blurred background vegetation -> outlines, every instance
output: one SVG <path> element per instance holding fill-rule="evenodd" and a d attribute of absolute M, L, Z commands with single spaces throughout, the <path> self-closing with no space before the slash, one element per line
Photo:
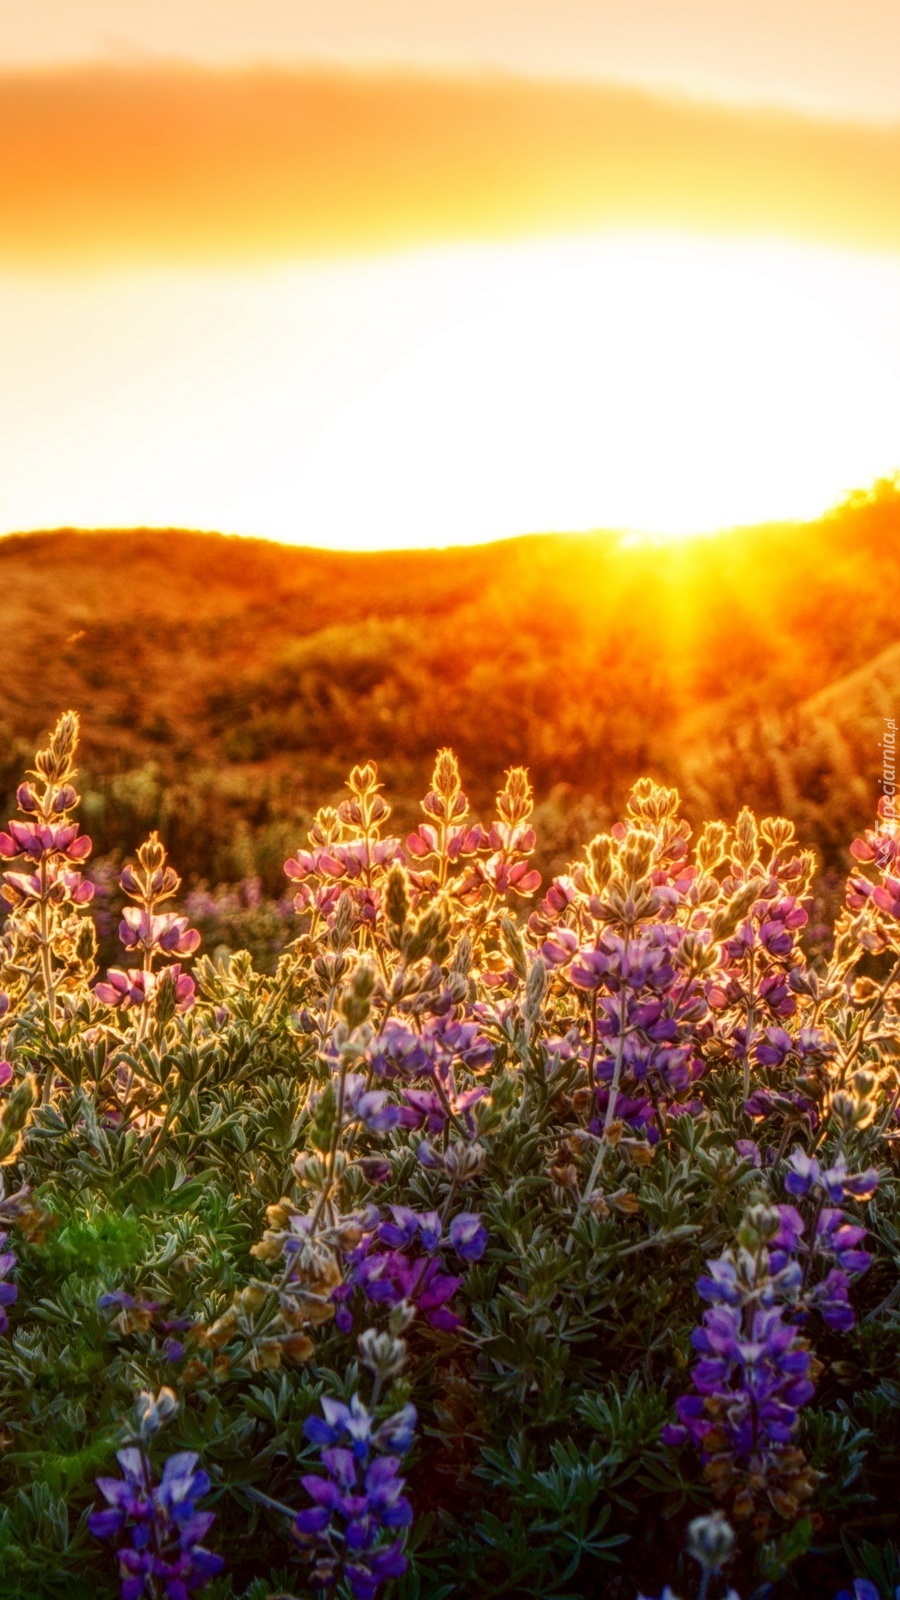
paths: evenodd
<path fill-rule="evenodd" d="M 83 818 L 95 841 L 101 884 L 152 827 L 160 830 L 214 938 L 247 942 L 262 957 L 284 932 L 282 861 L 301 842 L 316 807 L 336 797 L 353 762 L 377 759 L 399 831 L 413 826 L 438 746 L 455 747 L 475 812 L 484 816 L 509 764 L 529 766 L 538 802 L 539 862 L 543 874 L 561 869 L 584 840 L 609 821 L 637 775 L 677 784 L 692 822 L 712 814 L 731 819 L 743 804 L 795 818 L 803 841 L 819 850 L 826 888 L 846 861 L 847 841 L 872 818 L 880 793 L 882 720 L 900 704 L 900 487 L 888 480 L 814 523 L 770 526 L 663 544 L 624 542 L 614 534 L 536 536 L 474 548 L 365 555 L 336 553 L 179 531 L 55 532 L 0 540 L 0 786 L 7 808 L 37 740 L 68 706 L 83 715 Z"/>

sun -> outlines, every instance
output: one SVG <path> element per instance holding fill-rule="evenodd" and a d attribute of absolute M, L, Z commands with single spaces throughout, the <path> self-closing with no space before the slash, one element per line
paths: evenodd
<path fill-rule="evenodd" d="M 534 532 L 613 528 L 633 536 L 680 537 L 754 522 L 809 517 L 900 467 L 900 265 L 896 260 L 759 242 L 634 234 L 571 240 L 433 249 L 364 259 L 227 272 L 137 272 L 106 280 L 0 282 L 5 361 L 0 365 L 0 418 L 6 449 L 0 513 L 6 530 L 58 526 L 189 526 L 348 549 L 442 546 Z"/>
<path fill-rule="evenodd" d="M 855 304 L 852 265 L 846 265 L 836 310 L 834 263 L 798 272 L 798 254 L 783 248 L 629 239 L 520 249 L 482 263 L 483 283 L 471 266 L 469 302 L 330 422 L 295 485 L 305 536 L 336 543 L 354 525 L 378 543 L 448 543 L 542 530 L 619 529 L 656 536 L 683 536 L 766 520 L 811 516 L 900 464 L 900 371 L 886 362 L 845 314 Z"/>

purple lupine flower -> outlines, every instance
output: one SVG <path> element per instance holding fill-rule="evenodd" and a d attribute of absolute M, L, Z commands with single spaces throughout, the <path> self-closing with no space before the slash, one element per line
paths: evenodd
<path fill-rule="evenodd" d="M 129 906 L 124 909 L 119 927 L 119 939 L 126 950 L 140 950 L 181 956 L 193 953 L 200 945 L 200 934 L 189 927 L 187 918 L 173 913 L 152 914 L 143 906 Z"/>
<path fill-rule="evenodd" d="M 886 877 L 883 884 L 877 886 L 873 889 L 871 898 L 876 905 L 894 919 L 900 919 L 900 879 L 892 877 Z"/>
<path fill-rule="evenodd" d="M 403 1076 L 414 1077 L 428 1074 L 433 1070 L 434 1056 L 434 1042 L 430 1035 L 419 1035 L 405 1024 L 396 1019 L 388 1022 L 368 1048 L 367 1057 L 373 1072 L 378 1076 L 388 1078 Z"/>
<path fill-rule="evenodd" d="M 8 860 L 23 856 L 35 862 L 54 856 L 65 858 L 72 862 L 83 862 L 90 853 L 92 847 L 90 838 L 79 834 L 77 823 L 23 823 L 13 818 L 8 824 L 9 832 L 0 832 L 0 857 Z"/>
<path fill-rule="evenodd" d="M 399 1106 L 390 1103 L 387 1091 L 367 1090 L 365 1077 L 360 1074 L 346 1074 L 344 1086 L 344 1111 L 346 1120 L 359 1122 L 371 1133 L 379 1135 L 400 1124 L 402 1112 Z"/>
<path fill-rule="evenodd" d="M 792 1037 L 782 1027 L 770 1027 L 765 1030 L 762 1041 L 756 1047 L 755 1058 L 759 1065 L 781 1066 L 794 1047 Z"/>
<path fill-rule="evenodd" d="M 142 1006 L 159 999 L 162 984 L 172 985 L 176 1010 L 184 1012 L 194 1004 L 195 984 L 177 960 L 162 971 L 154 971 L 154 962 L 160 957 L 167 961 L 192 955 L 200 945 L 200 933 L 189 927 L 187 918 L 172 912 L 158 912 L 157 905 L 177 893 L 181 880 L 167 861 L 166 851 L 157 834 L 153 833 L 138 849 L 136 865 L 127 865 L 119 876 L 120 885 L 136 904 L 124 908 L 119 927 L 119 939 L 127 951 L 140 951 L 143 956 L 143 970 L 111 968 L 104 982 L 95 985 L 94 994 L 104 1004 L 117 1007 Z"/>
<path fill-rule="evenodd" d="M 619 1091 L 616 1098 L 616 1116 L 655 1143 L 664 1131 L 669 1112 L 697 1112 L 699 1105 L 687 1097 L 705 1069 L 699 1051 L 709 1004 L 701 986 L 677 967 L 674 957 L 685 930 L 656 923 L 629 942 L 611 933 L 603 933 L 595 950 L 582 951 L 569 970 L 574 987 L 593 990 L 597 1040 L 603 1043 L 592 1064 L 597 1110 L 605 1121 L 610 1095 L 609 1086 L 618 1071 Z M 583 1042 L 580 1053 L 587 1064 L 588 1046 Z"/>
<path fill-rule="evenodd" d="M 836 1600 L 881 1600 L 880 1592 L 875 1584 L 869 1579 L 854 1579 L 852 1591 L 843 1589 L 836 1595 Z M 895 1592 L 895 1596 L 900 1596 L 900 1586 Z"/>
<path fill-rule="evenodd" d="M 18 1289 L 15 1283 L 9 1281 L 9 1275 L 17 1265 L 17 1258 L 13 1250 L 2 1248 L 7 1244 L 8 1236 L 7 1232 L 0 1232 L 0 1335 L 8 1330 L 8 1318 L 6 1308 L 15 1303 L 18 1297 Z"/>
<path fill-rule="evenodd" d="M 198 1456 L 193 1452 L 181 1452 L 167 1459 L 159 1483 L 154 1485 L 148 1460 L 142 1446 L 134 1445 L 119 1451 L 116 1458 L 122 1471 L 122 1478 L 100 1477 L 96 1483 L 108 1507 L 91 1513 L 87 1524 L 96 1538 L 123 1541 L 117 1549 L 121 1600 L 140 1600 L 162 1592 L 168 1600 L 185 1600 L 223 1570 L 223 1559 L 205 1548 L 202 1542 L 215 1519 L 213 1513 L 196 1510 L 196 1503 L 210 1488 L 208 1475 L 197 1468 Z"/>
<path fill-rule="evenodd" d="M 193 977 L 182 971 L 180 963 L 175 963 L 158 973 L 141 969 L 108 969 L 106 980 L 94 984 L 94 995 L 103 1004 L 126 1009 L 133 1006 L 142 1006 L 154 997 L 163 981 L 169 981 L 174 987 L 176 1008 L 180 1013 L 190 1009 L 195 1000 L 196 986 Z"/>
<path fill-rule="evenodd" d="M 314 1557 L 313 1584 L 325 1588 L 343 1576 L 355 1600 L 374 1600 L 384 1581 L 404 1574 L 407 1565 L 398 1534 L 412 1523 L 412 1508 L 406 1497 L 400 1458 L 411 1445 L 417 1415 L 410 1404 L 377 1426 L 357 1394 L 348 1405 L 325 1397 L 322 1402 L 323 1417 L 308 1417 L 305 1427 L 307 1436 L 319 1449 L 324 1474 L 306 1474 L 300 1481 L 314 1504 L 294 1516 L 295 1537 Z"/>
<path fill-rule="evenodd" d="M 477 1213 L 463 1212 L 456 1215 L 450 1224 L 449 1233 L 449 1241 L 459 1258 L 467 1262 L 476 1262 L 482 1257 L 488 1241 L 488 1234 Z"/>
<path fill-rule="evenodd" d="M 449 1248 L 466 1264 L 479 1260 L 487 1243 L 488 1235 L 476 1213 L 460 1213 L 450 1224 L 446 1233 L 437 1211 L 420 1213 L 407 1206 L 391 1205 L 386 1219 L 375 1214 L 374 1224 L 347 1257 L 345 1281 L 331 1293 L 337 1308 L 335 1321 L 341 1332 L 348 1332 L 354 1323 L 349 1303 L 356 1288 L 371 1303 L 394 1307 L 405 1300 L 413 1304 L 425 1322 L 439 1331 L 454 1332 L 461 1324 L 461 1318 L 449 1305 L 462 1282 L 462 1277 L 447 1268 L 443 1252 Z"/>
<path fill-rule="evenodd" d="M 14 906 L 40 902 L 44 897 L 50 904 L 59 905 L 68 900 L 77 905 L 86 905 L 93 899 L 94 885 L 83 878 L 80 873 L 64 867 L 56 858 L 52 858 L 45 870 L 45 880 L 43 886 L 40 873 L 7 872 L 3 874 L 4 882 L 4 897 Z"/>
<path fill-rule="evenodd" d="M 451 1073 L 441 1073 L 443 1096 L 435 1090 L 405 1089 L 401 1091 L 405 1104 L 399 1112 L 400 1125 L 407 1130 L 425 1127 L 431 1137 L 442 1134 L 450 1118 L 454 1117 L 465 1126 L 470 1136 L 474 1135 L 475 1128 L 470 1109 L 491 1092 L 485 1087 L 479 1085 L 457 1093 Z"/>
<path fill-rule="evenodd" d="M 755 1208 L 748 1213 L 739 1235 L 740 1247 L 707 1264 L 707 1272 L 697 1280 L 697 1293 L 710 1304 L 691 1339 L 699 1358 L 691 1372 L 694 1393 L 681 1396 L 676 1403 L 677 1422 L 663 1429 L 663 1441 L 674 1447 L 690 1440 L 700 1453 L 705 1477 L 720 1499 L 730 1499 L 737 1517 L 758 1516 L 766 1523 L 773 1510 L 784 1516 L 791 1507 L 795 1513 L 812 1492 L 815 1481 L 795 1443 L 800 1411 L 814 1393 L 815 1360 L 797 1325 L 789 1319 L 789 1302 L 801 1287 L 802 1271 L 788 1248 L 800 1235 L 790 1208 Z"/>
<path fill-rule="evenodd" d="M 843 1151 L 838 1153 L 831 1167 L 825 1168 L 817 1158 L 809 1157 L 798 1146 L 790 1155 L 785 1190 L 797 1200 L 807 1200 L 813 1208 L 809 1225 L 793 1204 L 778 1207 L 783 1222 L 774 1243 L 779 1263 L 783 1256 L 804 1256 L 806 1263 L 804 1278 L 806 1287 L 799 1303 L 802 1313 L 815 1308 L 828 1326 L 843 1332 L 854 1326 L 855 1318 L 848 1294 L 854 1281 L 869 1269 L 871 1253 L 860 1248 L 866 1237 L 866 1228 L 850 1219 L 841 1206 L 846 1197 L 868 1200 L 875 1191 L 879 1177 L 873 1168 L 859 1173 L 850 1173 Z M 825 1268 L 825 1277 L 816 1282 L 816 1268 Z"/>

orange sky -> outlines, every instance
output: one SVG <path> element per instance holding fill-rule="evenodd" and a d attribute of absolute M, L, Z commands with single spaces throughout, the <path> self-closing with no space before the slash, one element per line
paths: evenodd
<path fill-rule="evenodd" d="M 341 546 L 444 544 L 536 530 L 605 527 L 677 533 L 815 512 L 900 466 L 900 5 L 890 0 L 540 0 L 0 0 L 0 532 L 52 525 L 189 525 Z"/>
<path fill-rule="evenodd" d="M 660 97 L 632 89 L 473 78 L 276 70 L 234 72 L 132 67 L 13 75 L 0 82 L 0 264 L 69 265 L 78 260 L 242 260 L 377 249 L 459 238 L 492 239 L 597 226 L 645 225 L 746 232 L 880 249 L 900 246 L 900 127 L 862 127 L 780 111 L 749 110 Z"/>

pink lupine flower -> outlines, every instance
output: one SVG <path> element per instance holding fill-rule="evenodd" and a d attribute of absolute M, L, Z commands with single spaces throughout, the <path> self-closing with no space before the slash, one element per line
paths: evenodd
<path fill-rule="evenodd" d="M 850 847 L 850 851 L 855 860 L 868 865 L 876 861 L 883 863 L 892 863 L 900 860 L 900 832 L 885 827 L 883 831 L 866 830 L 864 838 L 854 840 Z"/>
<path fill-rule="evenodd" d="M 112 968 L 108 971 L 106 980 L 98 983 L 94 986 L 94 994 L 101 1003 L 113 1007 L 139 1005 L 143 1004 L 147 998 L 151 985 L 152 974 L 146 973 L 139 969 L 125 970 Z"/>
<path fill-rule="evenodd" d="M 867 879 L 852 875 L 847 881 L 846 890 L 846 902 L 849 909 L 854 910 L 863 910 L 873 893 L 873 886 Z"/>
<path fill-rule="evenodd" d="M 342 843 L 333 847 L 334 853 L 343 864 L 347 873 L 351 878 L 359 877 L 367 868 L 385 866 L 401 859 L 402 855 L 399 839 L 391 837 L 374 841 L 367 839 L 354 840 L 347 843 Z"/>
<path fill-rule="evenodd" d="M 528 861 L 510 861 L 505 852 L 498 852 L 483 863 L 476 862 L 476 869 L 487 883 L 491 885 L 498 893 L 503 894 L 512 891 L 523 896 L 531 895 L 541 884 L 540 872 L 530 867 Z"/>
<path fill-rule="evenodd" d="M 46 870 L 43 884 L 39 873 L 8 872 L 4 874 L 4 895 L 11 904 L 16 905 L 31 902 L 39 902 L 44 896 L 52 904 L 61 904 L 67 900 L 77 905 L 87 905 L 94 897 L 94 885 L 83 879 L 80 873 L 59 867 L 57 863 L 51 862 Z"/>
<path fill-rule="evenodd" d="M 495 850 L 513 851 L 520 854 L 530 853 L 536 846 L 536 831 L 530 823 L 520 822 L 513 824 L 495 820 L 491 826 L 486 842 Z"/>
<path fill-rule="evenodd" d="M 572 878 L 568 876 L 559 876 L 553 880 L 546 893 L 541 908 L 546 915 L 562 915 L 576 899 L 577 891 Z"/>
<path fill-rule="evenodd" d="M 126 950 L 141 949 L 148 951 L 157 950 L 166 954 L 182 956 L 192 954 L 198 947 L 201 941 L 199 932 L 189 927 L 187 918 L 173 913 L 152 914 L 142 907 L 132 906 L 124 909 L 119 929 L 119 937 Z"/>
<path fill-rule="evenodd" d="M 452 864 L 464 858 L 473 855 L 487 843 L 487 836 L 479 823 L 449 828 L 444 841 L 444 853 Z M 406 838 L 406 848 L 410 855 L 417 859 L 423 859 L 431 855 L 437 855 L 441 848 L 438 830 L 430 824 L 424 823 Z"/>
<path fill-rule="evenodd" d="M 310 876 L 319 876 L 327 878 L 341 878 L 347 870 L 344 863 L 329 847 L 321 847 L 307 851 L 298 851 L 296 856 L 287 861 L 284 868 L 286 875 L 293 880 L 301 882 Z"/>
<path fill-rule="evenodd" d="M 196 986 L 192 977 L 182 972 L 179 962 L 159 973 L 137 969 L 109 969 L 106 980 L 94 985 L 94 994 L 101 1003 L 113 1007 L 141 1006 L 153 998 L 163 981 L 170 981 L 174 986 L 176 1009 L 181 1012 L 188 1010 L 195 1002 Z"/>
<path fill-rule="evenodd" d="M 879 908 L 893 918 L 900 918 L 900 879 L 887 877 L 882 885 L 875 887 L 872 892 L 872 899 Z"/>
<path fill-rule="evenodd" d="M 9 832 L 0 834 L 0 855 L 5 859 L 12 859 L 21 855 L 38 862 L 47 857 L 56 855 L 65 856 L 72 862 L 84 861 L 90 853 L 92 846 L 89 837 L 79 834 L 77 823 L 26 823 L 13 818 L 8 824 Z"/>
<path fill-rule="evenodd" d="M 541 946 L 541 953 L 543 960 L 553 967 L 563 965 L 569 962 L 578 950 L 578 940 L 574 931 L 565 927 L 558 927 L 551 937 L 544 941 Z"/>

